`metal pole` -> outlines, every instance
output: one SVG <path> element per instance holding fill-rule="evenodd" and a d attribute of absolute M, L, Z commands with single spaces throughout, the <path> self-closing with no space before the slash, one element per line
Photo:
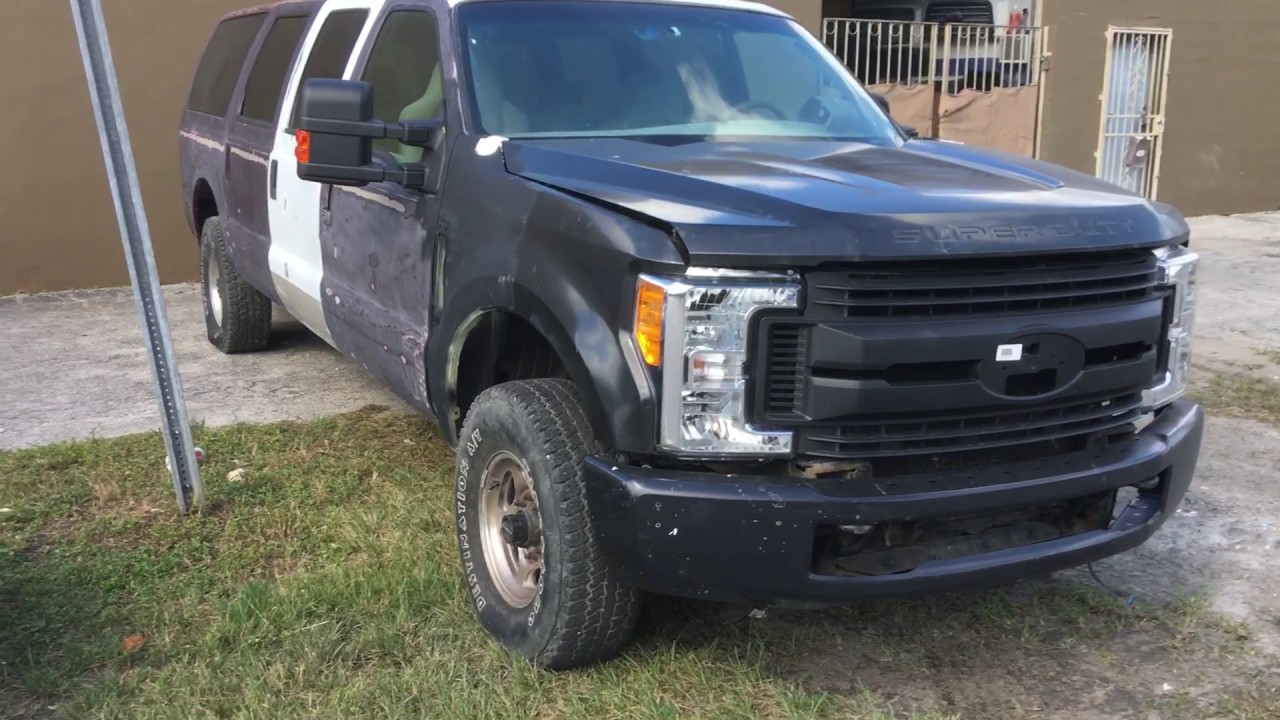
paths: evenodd
<path fill-rule="evenodd" d="M 104 157 L 140 321 L 145 336 L 164 425 L 164 434 L 175 492 L 180 510 L 185 513 L 204 504 L 203 490 L 191 435 L 180 377 L 178 373 L 135 164 L 108 39 L 100 0 L 70 0 Z"/>

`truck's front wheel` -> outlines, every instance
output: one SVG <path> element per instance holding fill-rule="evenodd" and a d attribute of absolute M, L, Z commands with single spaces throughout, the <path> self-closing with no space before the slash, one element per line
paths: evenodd
<path fill-rule="evenodd" d="M 467 594 L 483 626 L 507 648 L 551 670 L 576 667 L 612 657 L 626 644 L 633 632 L 639 608 L 638 593 L 619 578 L 599 551 L 585 499 L 584 458 L 600 449 L 572 383 L 547 379 L 505 383 L 483 392 L 470 407 L 459 442 L 455 484 L 457 529 Z"/>

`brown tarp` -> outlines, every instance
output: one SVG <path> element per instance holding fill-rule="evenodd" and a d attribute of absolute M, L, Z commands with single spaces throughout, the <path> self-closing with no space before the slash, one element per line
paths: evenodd
<path fill-rule="evenodd" d="M 939 112 L 939 137 L 979 147 L 993 149 L 1030 157 L 1034 155 L 1038 89 L 1036 85 L 1010 88 L 995 88 L 989 92 L 965 91 L 957 95 L 943 94 L 940 99 Z"/>
<path fill-rule="evenodd" d="M 892 116 L 899 124 L 915 128 L 922 137 L 931 137 L 933 125 L 933 109 L 935 92 L 931 85 L 919 85 L 911 86 L 892 84 L 878 84 L 867 87 L 869 91 L 883 95 L 889 102 Z"/>

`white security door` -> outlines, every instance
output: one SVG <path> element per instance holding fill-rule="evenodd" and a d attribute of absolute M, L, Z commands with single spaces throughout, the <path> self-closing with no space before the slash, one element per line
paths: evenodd
<path fill-rule="evenodd" d="M 1169 54 L 1172 32 L 1168 29 L 1126 28 L 1111 27 L 1107 32 L 1107 54 L 1096 174 L 1100 178 L 1153 200 L 1157 195 L 1164 132 L 1169 73 Z"/>
<path fill-rule="evenodd" d="M 293 127 L 295 100 L 304 79 L 311 77 L 338 77 L 349 79 L 357 57 L 353 49 L 363 47 L 376 19 L 386 0 L 329 0 L 321 8 L 305 39 L 289 80 L 270 158 L 271 188 L 268 202 L 270 234 L 269 263 L 276 289 L 285 308 L 296 318 L 328 343 L 333 344 L 320 301 L 323 266 L 320 239 L 321 184 L 298 178 Z"/>

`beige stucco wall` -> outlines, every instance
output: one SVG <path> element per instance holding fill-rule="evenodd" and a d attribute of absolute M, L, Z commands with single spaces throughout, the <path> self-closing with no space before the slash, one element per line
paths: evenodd
<path fill-rule="evenodd" d="M 766 4 L 777 8 L 791 15 L 817 37 L 821 38 L 822 6 L 822 0 L 767 0 Z"/>
<path fill-rule="evenodd" d="M 0 97 L 6 99 L 0 117 L 0 145 L 5 151 L 6 168 L 0 175 L 0 295 L 20 292 L 127 284 L 128 278 L 69 6 L 66 0 L 3 0 L 6 11 L 0 34 Z M 194 279 L 197 269 L 196 247 L 182 216 L 176 138 L 182 108 L 192 72 L 213 25 L 225 12 L 257 4 L 257 0 L 103 0 L 159 269 L 164 282 Z M 796 16 L 811 32 L 819 33 L 821 0 L 778 0 L 774 4 Z"/>
<path fill-rule="evenodd" d="M 1269 87 L 1280 74 L 1280 54 L 1275 50 L 1280 33 L 1280 14 L 1275 0 L 1232 0 L 1228 3 L 1199 0 L 1045 0 L 1046 23 L 1051 26 L 1052 58 L 1045 100 L 1042 157 L 1092 174 L 1095 169 L 1106 46 L 1105 33 L 1108 25 L 1173 28 L 1170 89 L 1159 198 L 1190 215 L 1275 210 L 1280 207 L 1280 135 L 1276 130 L 1280 96 Z"/>
<path fill-rule="evenodd" d="M 0 145 L 5 151 L 6 168 L 0 177 L 0 293 L 125 284 L 128 278 L 69 5 L 65 0 L 5 0 L 5 22 L 0 25 L 0 93 L 6 99 L 0 117 Z M 160 271 L 166 282 L 193 278 L 198 256 L 182 217 L 176 152 L 179 117 L 194 65 L 213 24 L 224 12 L 254 3 L 246 0 L 103 0 L 104 7 Z"/>

